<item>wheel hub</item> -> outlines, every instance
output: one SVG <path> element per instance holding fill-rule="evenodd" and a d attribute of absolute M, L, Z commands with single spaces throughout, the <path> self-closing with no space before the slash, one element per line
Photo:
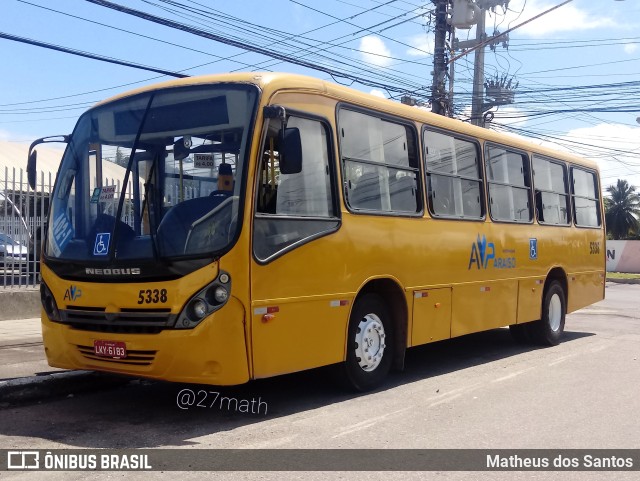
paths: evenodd
<path fill-rule="evenodd" d="M 562 316 L 562 303 L 560 297 L 555 293 L 551 298 L 549 304 L 548 312 L 549 326 L 554 332 L 559 330 L 561 322 Z"/>
<path fill-rule="evenodd" d="M 386 348 L 385 341 L 386 336 L 382 322 L 377 315 L 372 313 L 364 316 L 361 320 L 356 330 L 356 347 L 355 352 L 358 363 L 363 370 L 367 372 L 371 372 L 377 368 L 382 360 L 385 348 Z"/>

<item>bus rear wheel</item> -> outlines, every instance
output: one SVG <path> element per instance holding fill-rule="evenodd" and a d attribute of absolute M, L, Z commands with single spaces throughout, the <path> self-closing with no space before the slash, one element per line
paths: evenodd
<path fill-rule="evenodd" d="M 566 297 L 561 284 L 557 281 L 552 281 L 548 286 L 543 297 L 541 319 L 529 324 L 529 333 L 534 341 L 543 345 L 554 346 L 559 343 L 564 330 L 566 311 Z"/>
<path fill-rule="evenodd" d="M 393 324 L 387 308 L 381 297 L 375 294 L 366 294 L 356 300 L 349 320 L 346 359 L 343 365 L 343 379 L 348 386 L 359 391 L 366 391 L 372 389 L 381 384 L 388 373 L 392 364 L 394 340 Z"/>

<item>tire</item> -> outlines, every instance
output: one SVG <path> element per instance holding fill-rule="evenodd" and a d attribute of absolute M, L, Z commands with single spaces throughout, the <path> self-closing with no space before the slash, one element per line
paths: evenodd
<path fill-rule="evenodd" d="M 515 341 L 520 344 L 527 344 L 531 342 L 531 339 L 529 331 L 530 329 L 530 324 L 515 324 L 509 325 L 509 329 L 512 336 Z"/>
<path fill-rule="evenodd" d="M 561 285 L 558 281 L 552 281 L 545 291 L 542 304 L 541 319 L 530 324 L 529 332 L 533 341 L 539 344 L 549 346 L 554 346 L 559 343 L 563 333 L 565 324 L 566 306 L 566 297 L 563 289 Z"/>
<path fill-rule="evenodd" d="M 391 368 L 393 356 L 394 336 L 393 325 L 387 308 L 382 298 L 375 294 L 366 294 L 356 300 L 349 320 L 346 359 L 342 367 L 342 381 L 349 387 L 358 391 L 365 391 L 373 389 L 381 384 Z"/>

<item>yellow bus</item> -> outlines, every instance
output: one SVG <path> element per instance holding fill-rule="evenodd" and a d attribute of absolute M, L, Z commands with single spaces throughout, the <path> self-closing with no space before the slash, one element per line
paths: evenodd
<path fill-rule="evenodd" d="M 47 360 L 53 367 L 106 371 L 179 382 L 227 385 L 334 364 L 348 384 L 362 391 L 379 385 L 390 369 L 402 369 L 406 348 L 509 325 L 516 339 L 556 345 L 564 330 L 565 314 L 603 299 L 605 271 L 603 205 L 596 163 L 314 78 L 278 73 L 238 73 L 187 78 L 141 88 L 100 103 L 81 116 L 67 144 L 52 197 L 41 268 L 42 328 Z M 36 151 L 29 156 L 29 175 L 36 171 Z"/>

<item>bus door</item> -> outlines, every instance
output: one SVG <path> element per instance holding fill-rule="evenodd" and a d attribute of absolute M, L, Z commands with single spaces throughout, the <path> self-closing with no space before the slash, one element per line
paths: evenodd
<path fill-rule="evenodd" d="M 344 262 L 335 234 L 340 224 L 336 190 L 336 175 L 332 159 L 332 145 L 329 124 L 317 119 L 291 113 L 284 124 L 281 116 L 264 121 L 266 133 L 258 169 L 253 235 L 251 328 L 254 377 L 259 378 L 343 361 L 345 341 L 344 337 L 349 308 L 335 293 L 340 283 L 336 276 Z"/>

